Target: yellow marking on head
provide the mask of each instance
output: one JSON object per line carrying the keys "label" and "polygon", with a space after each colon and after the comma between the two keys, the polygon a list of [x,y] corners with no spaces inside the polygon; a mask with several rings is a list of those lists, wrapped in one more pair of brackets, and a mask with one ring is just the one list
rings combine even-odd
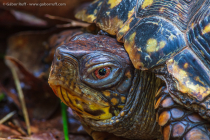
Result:
{"label": "yellow marking on head", "polygon": [[187,69],[189,65],[188,63],[185,63],[184,66],[185,69]]}
{"label": "yellow marking on head", "polygon": [[112,9],[113,8],[119,4],[121,4],[119,3],[123,0],[108,0],[108,4],[110,4],[110,8]]}
{"label": "yellow marking on head", "polygon": [[157,51],[156,50],[157,44],[157,40],[152,38],[150,38],[147,42],[146,47],[146,51],[149,53]]}
{"label": "yellow marking on head", "polygon": [[107,91],[103,91],[103,94],[108,97],[110,97],[110,93],[111,95],[110,91],[106,90]]}
{"label": "yellow marking on head", "polygon": [[117,100],[119,99],[113,98],[111,100],[112,105],[114,105],[118,104],[119,101]]}
{"label": "yellow marking on head", "polygon": [[144,0],[143,4],[141,6],[142,9],[144,9],[152,5],[153,4],[153,0]]}
{"label": "yellow marking on head", "polygon": [[126,99],[124,96],[121,96],[121,102],[124,103],[125,103]]}
{"label": "yellow marking on head", "polygon": [[203,35],[210,32],[210,22],[209,24],[205,26],[202,32],[202,36]]}
{"label": "yellow marking on head", "polygon": [[[112,115],[109,111],[110,107],[108,106],[104,106],[94,102],[92,102],[89,100],[84,99],[77,96],[73,96],[71,93],[67,92],[62,88],[63,97],[65,100],[63,101],[68,101],[67,107],[68,106],[72,108],[72,109],[77,111],[81,113],[82,113],[83,118],[84,117],[86,117],[94,119],[108,119],[112,117]],[[91,114],[85,111],[85,109],[88,110],[95,111],[102,110],[104,113],[97,116]],[[69,100],[70,99],[72,103],[72,105]],[[69,95],[69,98],[68,97]]]}

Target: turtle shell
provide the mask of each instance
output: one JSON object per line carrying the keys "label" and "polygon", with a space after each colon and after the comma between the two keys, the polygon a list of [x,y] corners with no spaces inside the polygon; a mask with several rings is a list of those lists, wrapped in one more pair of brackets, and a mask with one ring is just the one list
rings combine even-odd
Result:
{"label": "turtle shell", "polygon": [[77,13],[75,18],[91,23],[95,23],[98,27],[111,35],[115,35],[118,41],[124,43],[124,46],[135,68],[142,70],[153,70],[159,67],[165,67],[165,72],[163,78],[166,82],[168,89],[177,102],[189,108],[194,110],[210,120],[210,72],[210,4],[210,0],[97,0]]}

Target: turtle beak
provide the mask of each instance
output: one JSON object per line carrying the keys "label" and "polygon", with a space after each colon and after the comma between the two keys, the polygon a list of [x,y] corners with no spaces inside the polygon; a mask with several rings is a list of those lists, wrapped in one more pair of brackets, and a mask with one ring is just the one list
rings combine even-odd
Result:
{"label": "turtle beak", "polygon": [[80,114],[84,117],[86,117],[94,119],[104,119],[111,118],[112,114],[109,112],[110,108],[109,103],[103,101],[99,95],[95,93],[92,89],[80,82],[79,67],[78,60],[74,57],[71,50],[67,49],[64,47],[59,47],[56,51],[52,65],[49,77],[48,82],[50,86],[53,90],[56,95],[61,99],[63,103],[70,107],[75,111]]}
{"label": "turtle beak", "polygon": [[60,90],[60,86],[61,86],[66,89],[73,88],[74,88],[75,85],[78,77],[78,63],[77,59],[72,56],[71,55],[68,50],[62,47],[58,47],[60,48],[57,48],[54,56],[54,60],[53,60],[49,77],[48,82],[50,86],[53,90],[56,95],[57,96],[66,104],[69,106],[67,102],[62,98]]}

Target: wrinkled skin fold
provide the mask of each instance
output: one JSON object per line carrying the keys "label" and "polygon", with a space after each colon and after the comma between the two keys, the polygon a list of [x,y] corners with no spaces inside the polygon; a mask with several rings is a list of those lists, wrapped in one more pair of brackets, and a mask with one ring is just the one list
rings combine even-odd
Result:
{"label": "wrinkled skin fold", "polygon": [[[157,92],[162,83],[163,82],[152,73],[138,70],[135,70],[127,54],[124,49],[122,44],[118,43],[114,38],[102,35],[94,35],[85,33],[74,37],[67,43],[57,48],[51,69],[49,80],[49,84],[55,93],[65,104],[73,109],[76,115],[84,124],[89,126],[93,131],[102,131],[112,133],[118,136],[128,138],[156,138],[161,137],[158,125],[155,118],[154,102],[155,98],[154,94]],[[134,128],[142,130],[135,133],[132,133]],[[102,73],[103,69],[107,73]]]}

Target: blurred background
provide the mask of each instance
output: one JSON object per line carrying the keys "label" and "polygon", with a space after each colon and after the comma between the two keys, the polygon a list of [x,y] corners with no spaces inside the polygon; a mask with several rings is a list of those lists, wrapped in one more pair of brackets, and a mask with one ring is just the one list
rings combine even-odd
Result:
{"label": "blurred background", "polygon": [[[77,21],[74,17],[75,12],[82,7],[88,4],[92,0],[47,0],[43,1],[39,0],[0,0],[0,138],[34,139],[40,139],[51,140],[55,139],[60,140],[65,139],[63,125],[65,121],[68,126],[67,134],[69,139],[80,140],[92,140],[85,132],[80,123],[74,117],[72,111],[68,109],[67,115],[61,113],[61,102],[54,94],[48,84],[47,81],[53,54],[55,47],[60,45],[60,44],[69,33],[65,31],[79,29],[84,24]],[[62,109],[66,110],[65,105]],[[20,92],[23,92],[22,97]]]}

